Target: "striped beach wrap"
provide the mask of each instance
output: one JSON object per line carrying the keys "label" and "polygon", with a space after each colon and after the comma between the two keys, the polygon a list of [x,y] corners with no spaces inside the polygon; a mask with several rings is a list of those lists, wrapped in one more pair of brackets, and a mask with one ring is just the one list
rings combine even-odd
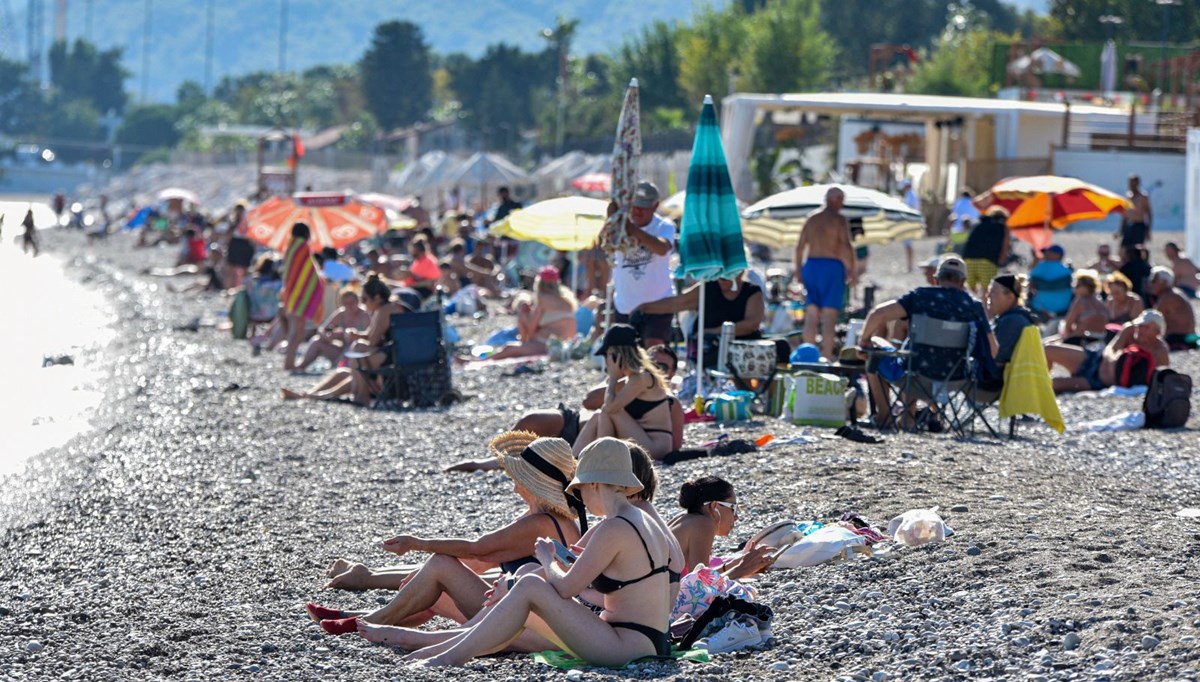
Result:
{"label": "striped beach wrap", "polygon": [[284,282],[281,298],[285,311],[309,320],[318,321],[323,301],[324,284],[312,258],[307,240],[292,238],[285,253],[283,266]]}

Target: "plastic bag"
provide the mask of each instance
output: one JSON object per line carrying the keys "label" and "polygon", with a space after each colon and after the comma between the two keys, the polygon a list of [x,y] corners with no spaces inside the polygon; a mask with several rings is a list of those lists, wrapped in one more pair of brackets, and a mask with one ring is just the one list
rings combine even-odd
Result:
{"label": "plastic bag", "polygon": [[933,541],[942,542],[948,534],[946,526],[943,520],[937,512],[938,507],[928,509],[911,510],[892,519],[888,526],[887,535],[896,542],[909,546],[918,546]]}
{"label": "plastic bag", "polygon": [[826,526],[807,535],[783,553],[773,566],[780,568],[793,568],[819,565],[840,558],[849,558],[856,551],[855,547],[866,547],[866,539],[841,526]]}

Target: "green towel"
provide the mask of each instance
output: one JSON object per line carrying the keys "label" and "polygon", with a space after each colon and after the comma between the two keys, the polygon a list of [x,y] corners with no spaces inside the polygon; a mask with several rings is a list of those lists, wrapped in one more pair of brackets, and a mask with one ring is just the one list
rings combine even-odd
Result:
{"label": "green towel", "polygon": [[[548,650],[543,652],[536,652],[528,655],[537,662],[557,668],[568,669],[583,667],[604,667],[602,666],[591,666],[585,661],[563,651],[553,650]],[[649,662],[657,660],[685,660],[700,663],[709,662],[710,658],[707,650],[694,648],[682,651],[673,645],[670,658],[665,657],[649,656],[637,660],[625,667],[630,667],[643,662]]]}

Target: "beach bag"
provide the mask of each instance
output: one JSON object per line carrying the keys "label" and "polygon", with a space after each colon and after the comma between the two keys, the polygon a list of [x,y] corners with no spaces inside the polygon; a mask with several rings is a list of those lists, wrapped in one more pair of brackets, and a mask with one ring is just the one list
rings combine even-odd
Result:
{"label": "beach bag", "polygon": [[1156,360],[1151,352],[1135,344],[1131,344],[1122,350],[1115,364],[1115,382],[1117,386],[1124,388],[1149,385],[1156,368]]}
{"label": "beach bag", "polygon": [[928,509],[911,510],[899,516],[893,518],[889,524],[886,535],[890,537],[896,542],[909,546],[917,546],[934,541],[940,542],[945,540],[947,530],[944,522],[937,512],[938,507]]}
{"label": "beach bag", "polygon": [[713,399],[711,413],[717,421],[723,423],[741,421],[750,419],[752,406],[755,395],[752,391],[733,390],[721,393]]}
{"label": "beach bag", "polygon": [[687,614],[699,620],[715,599],[722,597],[730,597],[751,602],[758,596],[754,589],[725,576],[711,566],[699,565],[681,579],[679,592],[671,616],[671,622]]}
{"label": "beach bag", "polygon": [[867,539],[842,526],[833,525],[822,528],[802,538],[784,552],[775,562],[773,567],[782,568],[791,568],[815,566],[838,559],[849,558],[857,551],[866,551]]}
{"label": "beach bag", "polygon": [[1192,377],[1168,368],[1155,370],[1150,381],[1148,390],[1144,397],[1143,408],[1145,415],[1145,428],[1179,428],[1185,426],[1190,414],[1190,403],[1193,384]]}
{"label": "beach bag", "polygon": [[847,414],[846,393],[848,385],[846,378],[831,374],[824,374],[808,371],[801,371],[788,378],[787,401],[783,411],[779,416],[797,425],[822,426],[835,428],[846,424]]}
{"label": "beach bag", "polygon": [[769,381],[774,375],[778,362],[778,352],[774,341],[732,341],[729,348],[727,362],[730,373],[741,380],[756,379]]}

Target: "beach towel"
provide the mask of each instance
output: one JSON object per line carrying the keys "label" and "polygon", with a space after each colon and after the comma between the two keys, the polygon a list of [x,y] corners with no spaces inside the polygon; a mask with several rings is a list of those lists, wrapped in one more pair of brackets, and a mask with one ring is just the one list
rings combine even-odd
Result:
{"label": "beach towel", "polygon": [[289,313],[313,321],[319,321],[318,317],[321,311],[324,294],[324,284],[312,258],[307,241],[293,238],[289,244],[285,253],[283,266],[284,280],[282,297],[284,309]]}
{"label": "beach towel", "polygon": [[[548,651],[530,653],[529,656],[539,663],[562,669],[569,669],[585,667],[604,667],[590,664],[565,652],[556,650],[546,650]],[[711,660],[707,650],[694,648],[682,650],[672,645],[670,659],[691,661],[698,663],[706,663]],[[658,660],[667,660],[667,657],[648,656],[634,661],[623,668],[633,666],[643,662],[652,662]]]}
{"label": "beach towel", "polygon": [[1001,419],[1024,414],[1038,415],[1060,434],[1064,432],[1065,426],[1054,392],[1038,328],[1031,325],[1024,329],[1011,358],[1004,369],[1004,382],[999,404],[999,415]]}

